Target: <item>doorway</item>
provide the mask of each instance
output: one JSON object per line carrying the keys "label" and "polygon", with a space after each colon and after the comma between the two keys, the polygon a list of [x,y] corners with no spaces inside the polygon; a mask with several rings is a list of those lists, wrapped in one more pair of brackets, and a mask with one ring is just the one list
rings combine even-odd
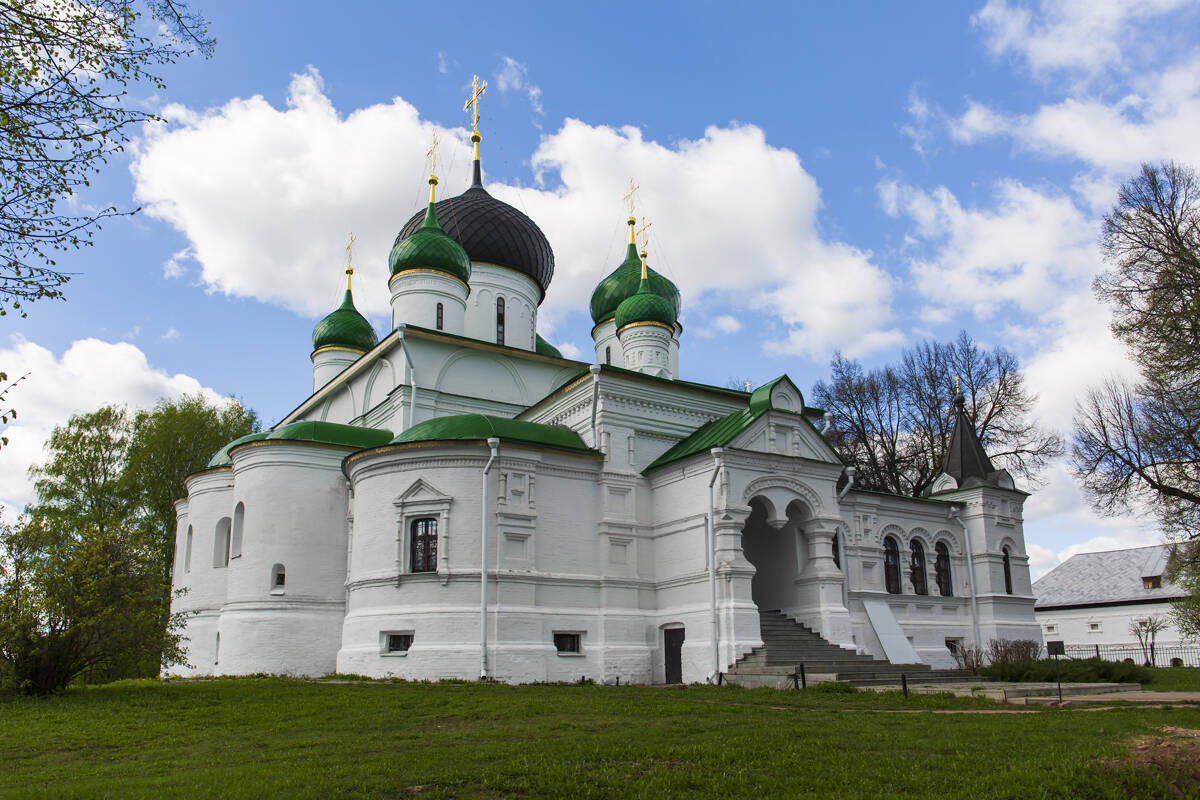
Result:
{"label": "doorway", "polygon": [[665,661],[665,683],[670,684],[677,684],[682,683],[682,648],[685,638],[685,632],[682,627],[663,630]]}

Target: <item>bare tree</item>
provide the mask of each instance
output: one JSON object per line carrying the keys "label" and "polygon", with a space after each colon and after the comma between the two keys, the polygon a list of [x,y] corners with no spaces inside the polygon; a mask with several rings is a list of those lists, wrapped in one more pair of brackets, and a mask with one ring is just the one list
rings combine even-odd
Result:
{"label": "bare tree", "polygon": [[1145,666],[1153,666],[1155,662],[1155,650],[1157,633],[1166,629],[1169,624],[1161,617],[1152,615],[1144,618],[1131,620],[1129,629],[1130,633],[1136,637],[1143,653]]}
{"label": "bare tree", "polygon": [[215,44],[205,30],[205,21],[179,0],[0,0],[0,316],[10,308],[24,314],[23,305],[42,298],[59,298],[70,275],[57,264],[57,254],[91,244],[93,234],[103,220],[124,213],[113,206],[98,209],[68,202],[108,160],[125,148],[130,127],[157,117],[129,103],[129,87],[139,84],[164,89],[156,68],[196,50],[208,55]]}
{"label": "bare tree", "polygon": [[1026,389],[1016,356],[1004,348],[983,349],[964,331],[953,342],[923,342],[902,352],[899,363],[866,371],[859,363],[836,354],[831,364],[831,380],[818,382],[813,389],[814,402],[832,414],[833,427],[826,435],[844,458],[858,467],[856,480],[861,486],[899,494],[919,495],[938,477],[953,429],[952,404],[956,376],[966,399],[966,411],[995,464],[1033,484],[1049,460],[1063,453],[1060,436],[1039,426],[1031,417],[1036,398]]}
{"label": "bare tree", "polygon": [[1113,306],[1112,332],[1128,347],[1142,374],[1138,383],[1112,379],[1090,390],[1076,408],[1072,453],[1072,468],[1096,509],[1109,515],[1148,507],[1157,514],[1167,534],[1181,541],[1200,539],[1200,185],[1193,170],[1171,162],[1159,165],[1144,164],[1139,174],[1121,186],[1115,208],[1104,218],[1102,247],[1110,269],[1095,280],[1096,295]]}

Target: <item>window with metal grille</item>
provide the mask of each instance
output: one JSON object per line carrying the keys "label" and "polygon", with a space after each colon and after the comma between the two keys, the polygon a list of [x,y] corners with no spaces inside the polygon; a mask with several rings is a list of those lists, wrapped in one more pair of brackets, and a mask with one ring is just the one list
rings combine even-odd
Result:
{"label": "window with metal grille", "polygon": [[411,525],[411,547],[410,572],[436,572],[437,546],[437,520],[433,518],[423,518],[414,520]]}
{"label": "window with metal grille", "polygon": [[556,649],[559,654],[581,654],[581,633],[553,633],[553,639]]}
{"label": "window with metal grille", "polygon": [[885,586],[887,593],[896,594],[901,594],[901,586],[898,544],[893,537],[889,536],[884,538],[884,566]]}
{"label": "window with metal grille", "polygon": [[505,302],[503,297],[498,297],[496,304],[496,343],[503,345],[505,342]]}
{"label": "window with metal grille", "polygon": [[611,346],[606,346],[605,351],[605,365],[611,365]]}
{"label": "window with metal grille", "polygon": [[409,651],[413,641],[413,634],[403,633],[405,634],[388,634],[386,638],[386,652],[391,653],[405,653]]}
{"label": "window with metal grille", "polygon": [[953,595],[951,568],[948,546],[943,542],[938,542],[935,546],[935,579],[941,596],[949,597]]}
{"label": "window with metal grille", "polygon": [[914,591],[918,595],[928,595],[928,590],[925,553],[923,545],[919,540],[913,539],[910,543],[910,578]]}
{"label": "window with metal grille", "polygon": [[436,308],[436,330],[443,330],[444,326],[444,307],[442,303],[437,303]]}
{"label": "window with metal grille", "polygon": [[838,535],[835,533],[832,542],[832,554],[835,565],[840,569],[841,567],[840,548]]}

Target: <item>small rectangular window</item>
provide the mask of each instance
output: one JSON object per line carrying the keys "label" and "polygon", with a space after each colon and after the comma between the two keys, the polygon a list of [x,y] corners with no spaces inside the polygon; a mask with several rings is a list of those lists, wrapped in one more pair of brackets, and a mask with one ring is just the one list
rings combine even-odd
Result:
{"label": "small rectangular window", "polygon": [[1048,634],[1053,634],[1057,632],[1057,624],[1047,624],[1045,627],[1045,632]]}
{"label": "small rectangular window", "polygon": [[412,645],[413,639],[413,634],[409,633],[404,633],[396,634],[387,634],[385,652],[390,653],[407,653]]}
{"label": "small rectangular window", "polygon": [[1161,576],[1148,576],[1143,578],[1143,584],[1145,589],[1162,589]]}
{"label": "small rectangular window", "polygon": [[553,638],[554,644],[558,653],[561,654],[574,655],[581,654],[581,639],[582,637],[580,633],[554,633]]}
{"label": "small rectangular window", "polygon": [[1089,632],[1102,632],[1102,624],[1099,622],[1088,622]]}

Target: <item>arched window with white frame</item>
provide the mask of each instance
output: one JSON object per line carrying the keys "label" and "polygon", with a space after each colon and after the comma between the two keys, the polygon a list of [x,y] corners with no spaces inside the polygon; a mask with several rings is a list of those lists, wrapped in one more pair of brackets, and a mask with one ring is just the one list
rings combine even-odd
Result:
{"label": "arched window with white frame", "polygon": [[900,564],[898,543],[893,536],[886,536],[883,541],[885,589],[889,594],[901,594]]}
{"label": "arched window with white frame", "polygon": [[941,596],[948,597],[953,596],[951,566],[949,548],[945,542],[938,542],[935,546],[935,580]]}
{"label": "arched window with white frame", "polygon": [[231,519],[223,516],[218,522],[215,529],[213,567],[218,568],[228,567],[230,558],[231,538]]}
{"label": "arched window with white frame", "polygon": [[498,297],[496,301],[496,344],[505,345],[505,302],[503,297]]}
{"label": "arched window with white frame", "polygon": [[915,538],[910,541],[910,579],[915,595],[927,595],[928,591],[925,550],[922,542]]}
{"label": "arched window with white frame", "polygon": [[230,548],[230,559],[241,557],[243,550],[243,538],[244,530],[245,508],[243,502],[238,502],[235,508],[232,525],[232,530]]}
{"label": "arched window with white frame", "polygon": [[1011,553],[1010,549],[1007,545],[1002,548],[1002,558],[1005,593],[1011,595],[1014,593],[1013,588],[1011,564]]}

